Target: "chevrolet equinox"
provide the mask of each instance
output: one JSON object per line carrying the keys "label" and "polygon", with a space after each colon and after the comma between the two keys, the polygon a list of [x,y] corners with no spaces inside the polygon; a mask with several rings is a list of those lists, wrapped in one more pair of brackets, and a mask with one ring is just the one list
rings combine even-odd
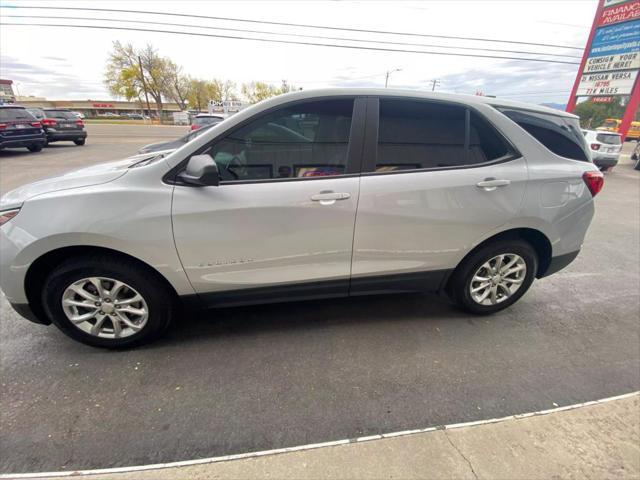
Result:
{"label": "chevrolet equinox", "polygon": [[562,269],[577,256],[594,213],[594,197],[603,186],[603,176],[593,164],[576,116],[544,107],[487,97],[362,89],[332,89],[285,94],[253,105],[171,152],[156,153],[98,165],[27,185],[6,194],[0,202],[0,286],[18,314],[40,324],[54,324],[73,339],[98,347],[129,347],[155,338],[167,328],[179,303],[207,307],[330,297],[416,291],[444,291],[457,305],[474,314],[490,314],[510,306],[524,295],[534,281]]}

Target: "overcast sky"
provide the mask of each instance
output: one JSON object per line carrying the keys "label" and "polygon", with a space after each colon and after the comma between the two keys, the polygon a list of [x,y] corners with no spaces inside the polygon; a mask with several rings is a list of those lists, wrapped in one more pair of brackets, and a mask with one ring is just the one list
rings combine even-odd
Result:
{"label": "overcast sky", "polygon": [[[205,29],[199,27],[218,27],[435,45],[531,51],[580,56],[582,51],[524,45],[298,28],[215,20],[142,14],[2,8],[0,12],[0,77],[14,80],[21,95],[45,96],[50,99],[111,99],[102,82],[106,61],[114,39],[140,47],[149,43],[183,67],[185,72],[194,77],[230,79],[238,83],[256,80],[279,84],[283,80],[306,89],[331,86],[383,86],[386,70],[401,69],[390,76],[390,87],[430,89],[432,79],[440,79],[439,91],[473,93],[478,89],[489,94],[538,103],[547,102],[565,103],[577,71],[577,65],[345,49],[129,31],[5,25],[9,23],[45,23],[102,25],[189,31],[211,34],[262,37],[301,41],[359,45],[345,40],[306,39]],[[502,0],[457,0],[413,2],[406,1],[278,1],[124,1],[30,1],[2,0],[1,6],[66,6],[156,11],[424,34],[473,37],[584,47],[597,5],[597,0]],[[9,15],[33,15],[91,17],[190,24],[197,27],[158,26],[99,21],[31,19],[10,18]],[[367,44],[374,47],[446,51],[442,48]],[[451,52],[529,57],[533,55],[447,50]],[[579,58],[557,57],[561,60],[579,62]]]}

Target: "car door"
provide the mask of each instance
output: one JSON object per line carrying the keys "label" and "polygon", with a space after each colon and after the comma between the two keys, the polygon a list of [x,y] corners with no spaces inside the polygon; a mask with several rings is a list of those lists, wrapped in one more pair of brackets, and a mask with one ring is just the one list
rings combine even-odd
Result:
{"label": "car door", "polygon": [[351,293],[359,293],[392,290],[434,290],[471,248],[513,218],[520,208],[526,186],[527,172],[525,161],[487,119],[476,111],[459,104],[401,98],[370,99],[354,245]]}
{"label": "car door", "polygon": [[359,175],[364,124],[363,113],[365,100],[345,97],[298,102],[282,106],[253,118],[218,137],[199,152],[209,154],[216,162],[220,175],[220,185],[208,187],[175,186],[172,210],[175,241],[184,268],[194,288],[205,302],[218,305],[348,294],[354,224],[359,191]]}

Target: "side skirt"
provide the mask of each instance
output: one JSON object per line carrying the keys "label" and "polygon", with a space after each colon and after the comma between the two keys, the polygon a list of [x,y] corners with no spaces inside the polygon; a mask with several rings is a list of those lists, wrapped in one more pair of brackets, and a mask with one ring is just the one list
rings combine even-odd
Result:
{"label": "side skirt", "polygon": [[350,279],[310,282],[215,292],[202,293],[197,295],[191,295],[180,297],[184,304],[189,307],[211,308],[258,304],[276,303],[307,300],[378,294],[418,292],[434,292],[439,291],[450,274],[452,270],[437,270],[439,271],[419,272],[379,276],[357,277]]}

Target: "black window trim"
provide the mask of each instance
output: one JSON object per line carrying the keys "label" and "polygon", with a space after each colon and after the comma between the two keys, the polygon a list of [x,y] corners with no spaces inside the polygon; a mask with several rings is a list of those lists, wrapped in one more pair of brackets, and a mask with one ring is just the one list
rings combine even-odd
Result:
{"label": "black window trim", "polygon": [[[416,97],[386,95],[371,97],[367,112],[367,135],[363,158],[363,167],[361,176],[391,175],[452,170],[463,170],[483,167],[515,160],[522,157],[520,152],[506,135],[489,119],[473,105],[437,99],[428,99]],[[456,106],[465,109],[465,147],[467,151],[470,140],[470,120],[471,112],[475,113],[492,128],[510,150],[506,155],[486,162],[464,165],[437,167],[380,172],[376,172],[379,120],[379,102],[381,98],[385,100],[398,100]]]}
{"label": "black window trim", "polygon": [[351,125],[346,157],[346,173],[338,175],[311,177],[275,178],[267,179],[231,180],[220,181],[220,186],[229,185],[254,184],[282,182],[323,180],[358,177],[362,169],[364,139],[368,104],[368,96],[348,95],[333,95],[333,96],[305,98],[277,105],[261,112],[220,133],[210,141],[187,157],[163,176],[163,183],[179,186],[190,186],[179,181],[178,174],[184,170],[191,156],[202,154],[217,142],[255,121],[276,111],[300,104],[336,100],[353,100],[353,105]]}

